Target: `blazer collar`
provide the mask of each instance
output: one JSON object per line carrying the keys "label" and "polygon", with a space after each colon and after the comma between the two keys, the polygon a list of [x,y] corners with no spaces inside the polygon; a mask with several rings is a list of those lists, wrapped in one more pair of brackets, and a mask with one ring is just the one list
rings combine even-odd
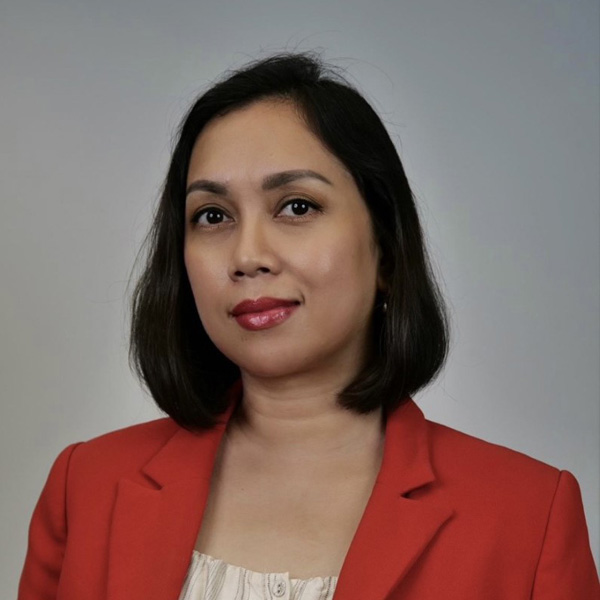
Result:
{"label": "blazer collar", "polygon": [[209,482],[212,475],[214,463],[222,438],[230,418],[242,397],[242,383],[239,379],[231,388],[229,392],[230,401],[226,410],[220,418],[218,423],[213,429],[196,432],[192,432],[182,428],[178,428],[175,434],[147,464],[142,467],[141,471],[160,487],[166,486],[181,480],[200,478]]}
{"label": "blazer collar", "polygon": [[210,481],[218,449],[228,421],[241,396],[241,380],[231,388],[231,400],[218,425],[211,429],[196,433],[178,427],[174,434],[152,459],[141,468],[145,480],[124,478],[119,481],[109,537],[108,561],[107,600],[178,600],[182,588],[200,527],[210,488]]}
{"label": "blazer collar", "polygon": [[[142,469],[148,481],[143,483],[124,478],[119,483],[111,527],[109,546],[108,600],[177,600],[186,575],[208,497],[214,462],[229,419],[241,397],[241,380],[232,387],[229,407],[216,427],[196,434],[181,428]],[[389,414],[386,421],[383,460],[373,490],[342,567],[335,594],[335,600],[383,600],[401,581],[443,525],[452,515],[452,509],[425,492],[412,499],[410,493],[436,481],[429,452],[428,426],[421,411],[410,398]]]}
{"label": "blazer collar", "polygon": [[[334,596],[335,600],[383,600],[398,586],[441,528],[453,516],[452,508],[429,492],[426,486],[433,485],[436,479],[430,456],[430,440],[428,434],[428,425],[421,411],[412,399],[408,399],[389,415],[386,424],[383,460],[373,490],[343,564]],[[424,491],[411,498],[410,494],[418,489]]]}

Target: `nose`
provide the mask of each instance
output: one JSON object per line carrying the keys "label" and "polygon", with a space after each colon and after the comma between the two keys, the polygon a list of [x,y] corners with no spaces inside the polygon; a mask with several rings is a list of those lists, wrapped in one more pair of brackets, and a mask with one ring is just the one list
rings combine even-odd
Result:
{"label": "nose", "polygon": [[229,270],[230,279],[238,280],[243,277],[255,277],[260,274],[276,274],[279,270],[279,261],[269,238],[268,226],[257,219],[251,222],[247,222],[239,226],[233,237],[233,247]]}

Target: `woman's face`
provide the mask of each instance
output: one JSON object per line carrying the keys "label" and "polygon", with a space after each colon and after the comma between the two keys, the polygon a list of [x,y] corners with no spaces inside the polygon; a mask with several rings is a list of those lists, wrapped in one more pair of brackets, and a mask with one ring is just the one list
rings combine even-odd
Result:
{"label": "woman's face", "polygon": [[[291,103],[264,100],[210,121],[195,142],[188,171],[184,255],[186,268],[202,325],[216,346],[244,372],[262,377],[275,377],[327,369],[352,376],[364,361],[378,279],[379,250],[374,240],[369,212],[350,173],[307,127]],[[238,306],[243,300],[279,299],[270,304]]]}

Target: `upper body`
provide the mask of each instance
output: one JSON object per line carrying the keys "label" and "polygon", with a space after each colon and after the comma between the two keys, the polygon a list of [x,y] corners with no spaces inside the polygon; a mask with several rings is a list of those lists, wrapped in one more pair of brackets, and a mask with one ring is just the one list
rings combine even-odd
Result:
{"label": "upper body", "polygon": [[[311,575],[338,575],[335,600],[432,600],[436,599],[587,600],[600,597],[598,577],[590,550],[579,487],[573,476],[518,453],[425,420],[417,406],[410,399],[385,419],[383,458],[372,491],[347,548],[339,573],[322,572]],[[202,529],[210,490],[230,412],[219,427],[197,435],[179,427],[169,418],[123,429],[65,449],[56,461],[32,518],[29,549],[21,582],[19,600],[121,600],[177,600]],[[306,531],[281,531],[275,526],[271,532],[281,537],[281,546],[307,543]],[[245,561],[242,554],[218,557],[256,571],[251,552]],[[294,564],[273,564],[272,571],[289,571],[291,576],[312,576],[294,572]],[[252,532],[244,531],[250,537],[240,540],[241,547],[255,549]],[[312,553],[319,554],[319,544],[313,544]]]}
{"label": "upper body", "polygon": [[[182,123],[149,241],[147,264],[133,297],[132,362],[160,408],[171,417],[68,447],[55,463],[32,520],[29,550],[21,583],[20,600],[98,598],[176,600],[195,549],[254,571],[288,571],[299,578],[339,575],[335,599],[432,598],[587,598],[598,591],[579,493],[573,477],[519,455],[426,422],[409,397],[436,377],[447,355],[448,339],[443,303],[428,262],[416,206],[398,154],[381,120],[358,92],[309,56],[284,54],[253,64],[216,84],[196,101]],[[236,380],[243,382],[234,401],[226,393]]]}

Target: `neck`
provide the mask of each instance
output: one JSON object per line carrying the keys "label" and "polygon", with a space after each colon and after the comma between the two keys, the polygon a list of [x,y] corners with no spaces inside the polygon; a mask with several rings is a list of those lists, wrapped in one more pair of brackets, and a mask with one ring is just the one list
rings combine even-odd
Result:
{"label": "neck", "polygon": [[300,378],[270,379],[258,379],[243,373],[243,397],[238,410],[232,419],[228,433],[229,437],[257,451],[266,451],[270,456],[305,460],[329,458],[368,459],[381,454],[383,441],[382,412],[380,408],[365,415],[343,408],[337,404],[337,394],[344,386],[344,382],[335,380],[315,381],[314,377],[307,381]]}

